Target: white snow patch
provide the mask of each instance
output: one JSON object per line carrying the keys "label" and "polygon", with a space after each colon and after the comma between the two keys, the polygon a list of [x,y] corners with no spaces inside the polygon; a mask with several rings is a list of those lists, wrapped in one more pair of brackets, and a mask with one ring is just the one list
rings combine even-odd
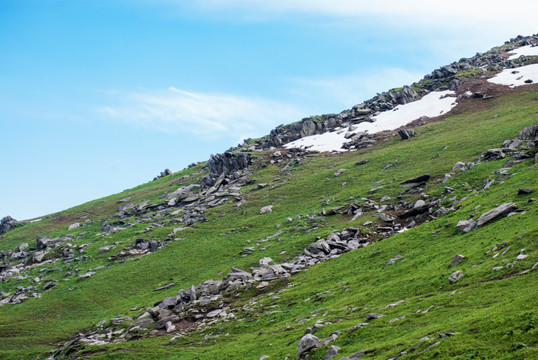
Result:
{"label": "white snow patch", "polygon": [[[434,92],[429,93],[419,100],[413,102],[398,106],[391,110],[383,112],[372,118],[376,121],[372,123],[365,122],[353,126],[357,127],[353,132],[354,134],[366,131],[371,134],[377,133],[382,131],[393,130],[405,125],[424,116],[429,117],[435,117],[448,112],[456,105],[456,101],[454,97],[448,96],[456,93],[447,89],[446,91]],[[301,138],[285,145],[286,148],[302,148],[314,151],[324,152],[337,151],[347,151],[341,147],[345,143],[351,141],[343,136],[348,133],[347,128],[340,128],[335,131]]]}
{"label": "white snow patch", "polygon": [[508,53],[513,54],[507,59],[511,60],[519,58],[521,56],[538,56],[538,46],[527,45],[527,46],[520,47]]}
{"label": "white snow patch", "polygon": [[517,86],[526,85],[525,80],[531,80],[535,83],[538,82],[538,64],[532,64],[510,69],[506,69],[496,75],[488,80],[489,82],[497,84],[506,85],[513,88]]}

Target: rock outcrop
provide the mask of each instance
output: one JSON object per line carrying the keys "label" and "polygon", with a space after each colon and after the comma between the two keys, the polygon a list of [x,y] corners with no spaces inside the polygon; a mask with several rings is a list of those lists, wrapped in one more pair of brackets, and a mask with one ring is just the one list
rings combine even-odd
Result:
{"label": "rock outcrop", "polygon": [[0,220],[0,236],[8,232],[16,227],[20,225],[20,224],[17,220],[10,216],[6,216]]}

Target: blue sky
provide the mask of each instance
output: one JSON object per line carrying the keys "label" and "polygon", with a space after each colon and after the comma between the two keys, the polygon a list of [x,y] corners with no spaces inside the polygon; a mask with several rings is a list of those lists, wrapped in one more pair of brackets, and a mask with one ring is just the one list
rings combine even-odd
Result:
{"label": "blue sky", "polygon": [[535,25],[538,8],[535,1],[514,0],[502,6],[486,1],[424,1],[276,0],[181,0],[0,0],[0,152],[2,159],[0,182],[0,217],[10,214],[18,219],[27,219],[61,210],[147,182],[165,168],[177,171],[194,162],[208,159],[210,154],[224,151],[244,138],[261,136],[277,125],[299,120],[309,115],[341,111],[390,88],[412,83],[437,67],[498,45],[518,34],[530,35],[538,30]]}

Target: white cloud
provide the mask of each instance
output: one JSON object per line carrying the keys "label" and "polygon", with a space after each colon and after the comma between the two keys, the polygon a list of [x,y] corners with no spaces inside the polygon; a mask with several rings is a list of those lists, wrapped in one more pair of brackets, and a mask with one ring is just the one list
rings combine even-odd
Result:
{"label": "white cloud", "polygon": [[[463,0],[440,1],[422,0],[403,1],[399,0],[379,0],[375,1],[365,0],[275,0],[200,0],[193,3],[206,8],[233,8],[251,11],[294,12],[341,16],[347,17],[352,16],[379,15],[398,15],[419,17],[424,16],[466,16],[470,14],[487,16],[504,17],[509,13],[524,16],[527,9],[531,10],[538,8],[533,0],[514,0],[502,6],[493,3],[489,0],[477,0],[473,1]],[[534,14],[529,14],[534,18]]]}
{"label": "white cloud", "polygon": [[279,102],[265,99],[225,94],[211,94],[191,92],[171,87],[165,90],[146,90],[122,94],[112,98],[117,104],[100,108],[107,116],[130,123],[168,133],[192,134],[205,139],[211,139],[227,137],[242,138],[265,135],[268,130],[281,123],[286,123],[297,121],[304,113],[294,106]]}
{"label": "white cloud", "polygon": [[[468,32],[471,37],[474,32],[492,32],[506,36],[507,32],[513,35],[520,33],[524,35],[529,35],[536,31],[536,15],[538,11],[538,3],[534,0],[513,0],[508,3],[499,4],[486,0],[452,0],[448,1],[416,0],[403,1],[398,0],[244,0],[192,0],[190,5],[207,12],[212,12],[237,19],[260,20],[269,19],[287,14],[298,15],[313,15],[325,17],[348,18],[352,19],[359,18],[363,21],[371,21],[374,16],[378,29],[372,28],[373,32],[378,31],[387,26],[396,27],[419,28],[429,27],[440,29],[448,29],[459,32]],[[172,0],[163,0],[170,4],[179,4],[179,2]]]}

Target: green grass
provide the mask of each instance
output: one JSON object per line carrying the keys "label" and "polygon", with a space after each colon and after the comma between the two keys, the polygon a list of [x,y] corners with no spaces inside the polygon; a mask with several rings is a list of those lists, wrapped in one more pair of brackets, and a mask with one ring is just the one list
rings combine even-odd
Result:
{"label": "green grass", "polygon": [[[139,238],[163,240],[176,226],[170,216],[164,216],[165,227],[144,231],[150,221],[107,236],[100,236],[101,221],[115,215],[120,199],[130,196],[133,203],[160,202],[164,192],[199,180],[204,174],[199,166],[147,184],[46,217],[42,221],[12,230],[0,242],[0,249],[12,249],[22,241],[34,245],[36,236],[58,236],[67,232],[67,226],[76,221],[90,219],[86,225],[70,232],[78,236],[73,245],[90,243],[82,254],[89,258],[68,267],[60,263],[43,266],[57,269],[47,273],[34,268],[29,279],[0,284],[2,291],[13,291],[16,286],[29,286],[34,276],[59,280],[59,284],[38,299],[30,299],[22,304],[0,306],[0,358],[43,358],[58,342],[65,341],[102,320],[122,315],[136,316],[141,313],[130,308],[144,308],[193,284],[223,277],[232,266],[246,269],[266,255],[281,263],[300,253],[307,244],[345,226],[359,226],[375,216],[366,215],[351,223],[349,216],[339,215],[311,220],[306,216],[320,214],[323,200],[332,199],[326,209],[366,197],[378,200],[385,195],[396,199],[401,181],[426,173],[433,175],[426,192],[440,196],[445,185],[455,187],[457,199],[467,197],[458,211],[357,251],[348,253],[293,276],[288,283],[276,283],[267,291],[249,291],[234,299],[233,306],[238,309],[255,299],[254,311],[239,311],[237,319],[169,343],[170,336],[151,337],[114,345],[90,347],[85,355],[101,358],[161,358],[201,359],[258,358],[265,354],[274,359],[297,355],[297,342],[286,346],[291,340],[299,338],[320,319],[330,323],[316,333],[321,339],[338,330],[343,334],[333,343],[340,346],[343,357],[361,350],[371,350],[365,357],[385,359],[409,351],[403,358],[497,358],[516,359],[536,357],[536,272],[517,275],[538,261],[536,240],[538,233],[536,203],[528,203],[529,196],[516,195],[519,187],[536,187],[536,167],[531,159],[514,167],[511,176],[486,191],[476,193],[493,171],[504,166],[504,160],[481,164],[441,185],[442,178],[457,161],[472,161],[485,149],[501,146],[503,140],[516,137],[522,127],[536,122],[538,91],[527,91],[493,99],[476,111],[447,116],[441,121],[418,128],[416,137],[407,142],[392,136],[373,148],[339,155],[323,154],[309,157],[299,166],[290,168],[290,174],[280,174],[282,164],[257,169],[252,178],[271,185],[258,191],[255,184],[244,188],[245,203],[239,209],[235,202],[207,210],[207,220],[175,235],[177,239],[156,252],[121,263],[107,259]],[[525,213],[497,221],[467,234],[457,233],[454,225],[461,219],[479,215],[501,203],[514,201]],[[98,266],[111,264],[90,278],[62,280],[66,271],[82,273]],[[511,268],[492,273],[491,268],[514,260],[522,247],[530,256]],[[383,317],[350,334],[347,330],[365,319],[367,312],[381,312]],[[493,258],[487,251],[507,240],[512,247],[504,257]],[[456,285],[449,285],[447,278],[453,270],[462,270],[465,275]],[[448,269],[452,257],[460,252],[467,257],[456,269]],[[99,254],[98,248],[118,241],[122,242],[111,253]],[[390,267],[384,264],[399,252],[405,258]],[[151,290],[174,280],[175,287],[157,293]],[[238,255],[245,246],[255,246],[255,253],[245,257]],[[259,216],[259,208],[274,204],[272,213]],[[457,331],[457,336],[439,339],[438,332]],[[259,240],[282,230],[281,235],[265,242]],[[419,352],[439,340],[442,344],[424,353]],[[313,358],[322,360],[326,349],[318,349]],[[283,312],[268,316],[263,313],[270,307]],[[384,306],[402,299],[406,301],[393,309]],[[339,178],[333,175],[340,167],[348,169]],[[380,185],[384,188],[370,196],[369,190]],[[286,180],[284,186],[271,190],[270,186]],[[390,324],[389,320],[403,315],[407,318]],[[357,160],[369,159],[366,165],[356,166]],[[288,223],[286,219],[298,215],[302,218]],[[433,339],[422,342],[418,340],[427,335]],[[426,314],[416,312],[431,307]],[[388,162],[394,165],[383,171]]]}

